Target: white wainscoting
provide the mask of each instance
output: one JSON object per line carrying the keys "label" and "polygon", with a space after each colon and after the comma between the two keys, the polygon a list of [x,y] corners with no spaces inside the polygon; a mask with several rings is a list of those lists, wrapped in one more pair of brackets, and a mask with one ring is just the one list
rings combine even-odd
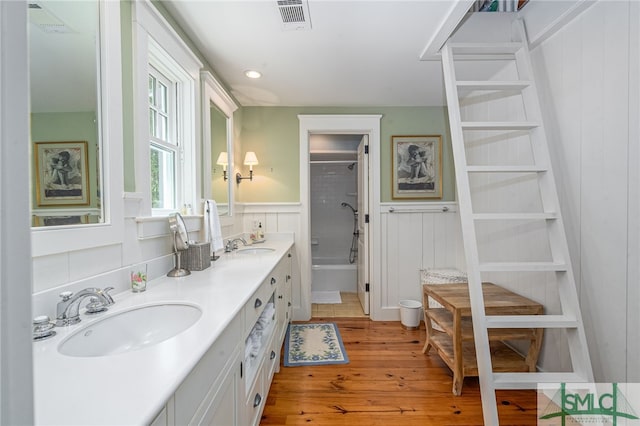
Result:
{"label": "white wainscoting", "polygon": [[434,267],[438,268],[455,267],[462,270],[466,269],[463,251],[459,217],[456,203],[438,202],[426,203],[382,203],[381,208],[381,270],[380,289],[372,289],[373,303],[380,307],[381,316],[380,320],[400,320],[399,301],[403,299],[410,299],[421,301],[420,269]]}
{"label": "white wainscoting", "polygon": [[[381,205],[381,230],[371,232],[381,232],[381,247],[375,248],[380,252],[381,268],[371,268],[383,270],[381,277],[371,277],[372,286],[371,291],[372,312],[378,312],[376,320],[400,320],[398,301],[405,298],[421,300],[419,269],[430,267],[455,267],[465,269],[457,207],[457,203],[443,202],[429,202],[425,203],[390,203]],[[297,251],[293,260],[294,270],[292,274],[293,280],[294,319],[298,319],[296,312],[300,313],[300,305],[310,301],[302,300],[302,287],[310,283],[301,283],[298,257],[300,248],[299,244],[300,208],[298,203],[238,204],[235,210],[241,214],[245,233],[250,233],[254,221],[261,222],[266,233],[275,232],[294,232]],[[395,210],[390,214],[389,209]]]}

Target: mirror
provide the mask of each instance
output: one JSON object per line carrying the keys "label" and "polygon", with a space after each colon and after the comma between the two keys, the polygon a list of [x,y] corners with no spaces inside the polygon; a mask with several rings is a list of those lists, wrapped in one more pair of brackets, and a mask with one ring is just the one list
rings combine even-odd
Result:
{"label": "mirror", "polygon": [[[88,158],[85,170],[95,164],[96,175],[88,185],[94,185],[96,196],[90,195],[90,205],[76,206],[72,205],[48,206],[47,217],[56,213],[62,216],[78,216],[82,209],[98,208],[101,214],[99,222],[75,225],[43,226],[32,228],[32,256],[37,257],[118,244],[122,244],[124,228],[124,180],[123,161],[122,52],[120,2],[112,1],[91,0],[80,2],[56,2],[62,5],[71,6],[76,13],[87,11],[86,7],[93,5],[98,11],[88,12],[98,20],[92,44],[94,47],[94,67],[98,89],[94,89],[99,107],[94,109],[95,113],[98,154],[93,158]],[[36,65],[30,63],[31,69],[46,67],[44,77],[52,86],[62,84],[48,76],[56,75],[54,69],[61,65],[62,58],[52,63]],[[69,27],[76,31],[90,23],[77,20],[77,27]],[[65,139],[61,142],[84,142],[88,139]],[[76,152],[82,153],[82,143],[75,146]],[[66,89],[71,92],[78,91],[75,86]],[[71,215],[66,212],[67,208],[74,208]],[[88,156],[91,150],[89,145],[86,151]],[[36,27],[28,31],[35,34]],[[42,5],[47,5],[51,2],[46,0]],[[34,203],[31,214],[37,208]],[[89,21],[91,17],[85,16],[84,20]],[[81,79],[77,76],[79,89]],[[32,158],[31,166],[35,163],[35,158]],[[101,48],[95,48],[96,41]],[[35,191],[35,183],[31,189]],[[31,92],[37,91],[32,87]],[[99,186],[96,181],[102,182]],[[75,33],[70,37],[76,37]]]}
{"label": "mirror", "polygon": [[232,224],[231,217],[233,213],[233,179],[228,178],[233,170],[233,114],[237,107],[235,103],[209,71],[203,71],[201,75],[203,92],[203,147],[204,159],[203,170],[209,170],[210,174],[204,173],[203,192],[203,199],[212,199],[216,202],[222,226]]}
{"label": "mirror", "polygon": [[167,277],[180,277],[190,275],[190,271],[182,267],[181,260],[181,256],[183,251],[189,248],[187,227],[182,217],[179,213],[174,213],[169,216],[169,226],[173,237],[173,241],[175,257],[175,267],[167,273]]}
{"label": "mirror", "polygon": [[63,226],[104,223],[102,176],[100,100],[99,86],[100,42],[99,31],[100,14],[98,1],[75,2],[55,0],[31,0],[29,4],[28,22],[30,70],[31,145],[32,159],[31,169],[32,183],[31,188],[32,226]]}
{"label": "mirror", "polygon": [[227,140],[228,140],[227,129],[227,118],[221,110],[212,102],[210,102],[210,113],[209,117],[211,132],[211,140],[210,138],[212,167],[211,178],[211,198],[216,201],[219,215],[224,216],[229,214],[229,170],[228,166],[229,162]]}

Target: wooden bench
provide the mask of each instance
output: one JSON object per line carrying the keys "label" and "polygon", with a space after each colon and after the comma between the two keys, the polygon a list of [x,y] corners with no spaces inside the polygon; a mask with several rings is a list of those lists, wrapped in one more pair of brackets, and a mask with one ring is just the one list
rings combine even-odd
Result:
{"label": "wooden bench", "polygon": [[[467,283],[451,284],[423,285],[423,302],[427,337],[422,353],[428,353],[432,346],[453,372],[453,392],[456,396],[461,394],[464,377],[478,376],[470,303]],[[535,372],[543,335],[543,329],[521,328],[511,329],[489,329],[489,337],[492,359],[493,372]],[[543,313],[543,305],[491,283],[483,283],[483,290],[486,315],[539,315]],[[524,357],[503,342],[511,340],[526,340],[530,342],[527,355]],[[444,308],[429,308],[429,297],[441,304]],[[444,331],[434,330],[432,322],[438,324]]]}

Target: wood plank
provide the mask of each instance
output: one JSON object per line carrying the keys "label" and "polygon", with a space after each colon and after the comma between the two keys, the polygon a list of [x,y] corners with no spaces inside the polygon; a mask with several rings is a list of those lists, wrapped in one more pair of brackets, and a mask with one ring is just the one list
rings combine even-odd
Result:
{"label": "wood plank", "polygon": [[[489,330],[489,339],[493,341],[512,340],[517,340],[524,339],[529,340],[534,337],[534,330],[530,328],[502,328],[498,329]],[[437,323],[451,336],[453,333],[453,317],[450,312],[443,308],[429,309],[426,311],[428,316]],[[462,321],[461,336],[463,341],[470,341],[474,339],[472,322],[471,317],[463,317]]]}
{"label": "wood plank", "polygon": [[[434,352],[425,356],[421,351],[425,337],[424,325],[418,330],[405,330],[397,321],[375,322],[365,319],[319,319],[313,321],[330,320],[338,325],[350,362],[345,365],[329,365],[313,367],[282,367],[274,377],[261,421],[262,425],[389,425],[415,426],[434,425],[481,425],[483,421],[479,387],[477,378],[465,378],[463,395],[455,397],[451,392],[451,371]],[[531,390],[497,391],[498,410],[502,424],[536,425],[536,392]]]}
{"label": "wood plank", "polygon": [[[515,314],[540,314],[543,310],[543,305],[491,283],[483,283],[483,290],[485,309],[486,315]],[[465,282],[460,284],[449,284],[427,285],[423,286],[424,291],[431,297],[439,303],[451,310],[457,309],[465,316],[471,316],[471,304],[468,292],[468,286]]]}

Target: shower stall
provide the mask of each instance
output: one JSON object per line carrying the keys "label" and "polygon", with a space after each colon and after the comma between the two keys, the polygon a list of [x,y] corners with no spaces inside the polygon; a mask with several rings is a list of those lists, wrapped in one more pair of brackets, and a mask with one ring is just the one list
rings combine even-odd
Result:
{"label": "shower stall", "polygon": [[357,172],[357,157],[355,147],[342,145],[340,150],[318,151],[313,149],[313,140],[311,140],[312,148],[310,155],[310,198],[311,216],[312,292],[324,291],[357,292],[357,267],[356,263],[357,251]]}

